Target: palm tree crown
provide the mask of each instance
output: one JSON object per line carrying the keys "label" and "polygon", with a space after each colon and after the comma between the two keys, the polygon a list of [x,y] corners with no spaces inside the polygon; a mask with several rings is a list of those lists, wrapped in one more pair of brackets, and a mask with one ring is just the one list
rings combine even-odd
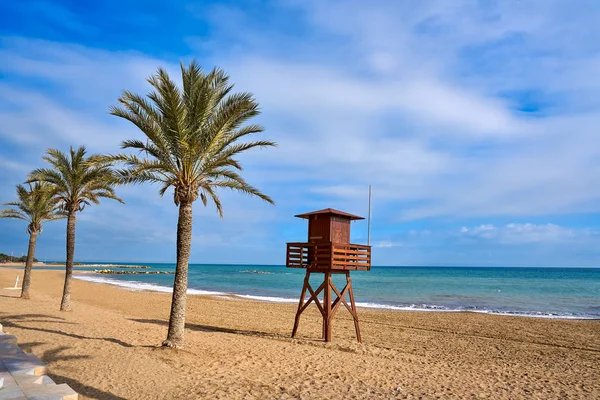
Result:
{"label": "palm tree crown", "polygon": [[194,60],[187,68],[181,63],[182,85],[181,90],[163,68],[147,80],[154,89],[146,98],[127,91],[118,99],[122,107],[112,107],[110,113],[134,123],[146,136],[148,140],[127,140],[122,143],[122,148],[138,149],[143,156],[125,154],[107,157],[103,160],[122,162],[126,167],[116,171],[122,183],[152,182],[161,184],[160,195],[164,194],[170,187],[174,187],[174,201],[177,206],[183,202],[194,202],[199,196],[205,206],[210,198],[222,217],[223,213],[221,203],[215,189],[226,188],[256,196],[272,204],[272,199],[247,183],[238,173],[242,168],[235,156],[254,147],[276,146],[274,142],[265,140],[237,143],[243,137],[264,131],[260,125],[252,124],[244,125],[249,119],[259,114],[258,105],[250,93],[229,94],[233,87],[224,71],[216,68],[205,74]]}
{"label": "palm tree crown", "polygon": [[53,192],[48,185],[40,182],[32,183],[28,184],[28,188],[22,185],[17,185],[17,191],[18,201],[10,202],[3,204],[9,208],[0,211],[0,218],[11,218],[23,220],[28,222],[27,231],[28,235],[34,233],[38,234],[42,232],[42,222],[60,219],[65,217],[63,213],[57,209],[57,205],[53,198]]}
{"label": "palm tree crown", "polygon": [[76,150],[71,146],[68,155],[57,149],[48,149],[43,159],[49,163],[53,168],[42,168],[34,170],[30,175],[30,182],[40,181],[47,183],[52,189],[56,201],[61,210],[68,212],[82,211],[88,204],[99,204],[101,197],[117,200],[122,203],[121,199],[115,195],[114,188],[116,181],[112,169],[106,164],[93,161],[94,156],[86,157],[86,148],[82,146]]}

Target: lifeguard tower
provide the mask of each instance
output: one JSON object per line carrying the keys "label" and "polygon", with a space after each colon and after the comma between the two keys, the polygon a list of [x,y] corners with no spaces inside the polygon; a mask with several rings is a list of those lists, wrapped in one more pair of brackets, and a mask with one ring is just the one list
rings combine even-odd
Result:
{"label": "lifeguard tower", "polygon": [[[292,338],[296,336],[301,314],[312,302],[316,304],[323,317],[323,326],[322,337],[327,342],[331,341],[331,327],[332,319],[342,303],[353,316],[357,340],[361,342],[358,318],[355,305],[350,272],[354,270],[369,271],[371,264],[371,246],[350,244],[350,229],[351,221],[365,218],[329,208],[294,216],[308,220],[308,243],[287,243],[286,267],[293,268],[306,268],[306,273],[292,333]],[[346,274],[346,284],[341,292],[333,285],[332,274]],[[323,274],[323,282],[315,291],[311,286],[309,280],[312,273]],[[306,291],[310,293],[308,301],[304,302]],[[323,291],[323,299],[321,304],[318,295]],[[349,295],[350,305],[345,300],[346,293]],[[332,289],[337,297],[332,301]]]}

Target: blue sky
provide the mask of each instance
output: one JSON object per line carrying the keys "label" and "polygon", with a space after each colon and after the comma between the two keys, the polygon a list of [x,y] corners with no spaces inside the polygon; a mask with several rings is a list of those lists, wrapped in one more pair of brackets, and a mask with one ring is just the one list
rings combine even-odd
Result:
{"label": "blue sky", "polygon": [[[226,218],[219,219],[215,210],[196,203],[191,262],[204,263],[284,263],[285,242],[305,239],[305,221],[292,218],[297,213],[331,207],[366,216],[368,184],[374,185],[372,240],[375,265],[570,265],[597,266],[600,254],[600,59],[600,5],[596,0],[444,1],[283,1],[277,2],[111,1],[29,1],[0,3],[0,203],[14,199],[14,185],[23,181],[30,170],[41,165],[45,148],[85,144],[92,153],[115,152],[121,140],[142,135],[125,122],[107,114],[123,89],[146,93],[145,79],[161,65],[176,74],[178,63],[196,58],[207,70],[217,65],[228,71],[238,90],[254,92],[264,113],[256,121],[266,126],[264,137],[279,142],[279,148],[256,151],[242,157],[247,179],[277,200],[276,208],[234,193],[222,193]],[[79,214],[76,257],[80,261],[174,261],[177,209],[168,195],[160,199],[154,186],[120,187],[126,205],[106,201]],[[48,223],[38,243],[38,258],[58,261],[64,258],[64,222]],[[24,225],[18,221],[1,220],[0,251],[22,255],[28,243]],[[366,242],[366,222],[353,224],[353,242]]]}

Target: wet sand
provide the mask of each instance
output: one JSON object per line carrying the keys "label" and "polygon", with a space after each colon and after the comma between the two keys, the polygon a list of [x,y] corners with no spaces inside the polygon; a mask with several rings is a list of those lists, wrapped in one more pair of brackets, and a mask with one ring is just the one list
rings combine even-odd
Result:
{"label": "wet sand", "polygon": [[557,320],[464,313],[382,311],[359,308],[363,345],[355,342],[351,316],[342,308],[333,322],[333,343],[320,342],[320,317],[314,306],[302,315],[298,340],[290,338],[296,306],[219,297],[189,296],[185,350],[162,349],[159,345],[166,335],[171,295],[163,293],[129,291],[112,286],[73,280],[72,312],[58,312],[64,274],[57,271],[33,270],[32,300],[19,300],[20,291],[1,289],[14,286],[15,276],[23,271],[1,268],[0,273],[0,321],[5,331],[17,336],[22,349],[32,352],[48,364],[53,379],[59,383],[67,383],[86,399],[196,399],[200,398],[245,399],[346,399],[433,398],[548,399],[561,398],[600,399],[600,321]]}

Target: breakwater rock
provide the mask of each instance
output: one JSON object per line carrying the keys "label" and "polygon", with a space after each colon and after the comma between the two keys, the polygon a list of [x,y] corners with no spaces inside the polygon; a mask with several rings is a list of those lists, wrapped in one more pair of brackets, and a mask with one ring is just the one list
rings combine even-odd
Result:
{"label": "breakwater rock", "polygon": [[134,275],[142,275],[140,274],[148,275],[171,274],[175,274],[175,271],[117,271],[109,269],[96,269],[92,272],[100,274],[111,274]]}
{"label": "breakwater rock", "polygon": [[110,264],[76,264],[74,265],[85,267],[108,267],[124,269],[146,269],[150,268],[149,266],[141,265],[130,265]]}
{"label": "breakwater rock", "polygon": [[[82,263],[76,262],[72,264],[77,267],[96,267],[128,269],[149,269],[151,266],[143,265],[125,265],[117,264],[95,263]],[[48,262],[42,263],[46,266],[65,266],[64,262]]]}

